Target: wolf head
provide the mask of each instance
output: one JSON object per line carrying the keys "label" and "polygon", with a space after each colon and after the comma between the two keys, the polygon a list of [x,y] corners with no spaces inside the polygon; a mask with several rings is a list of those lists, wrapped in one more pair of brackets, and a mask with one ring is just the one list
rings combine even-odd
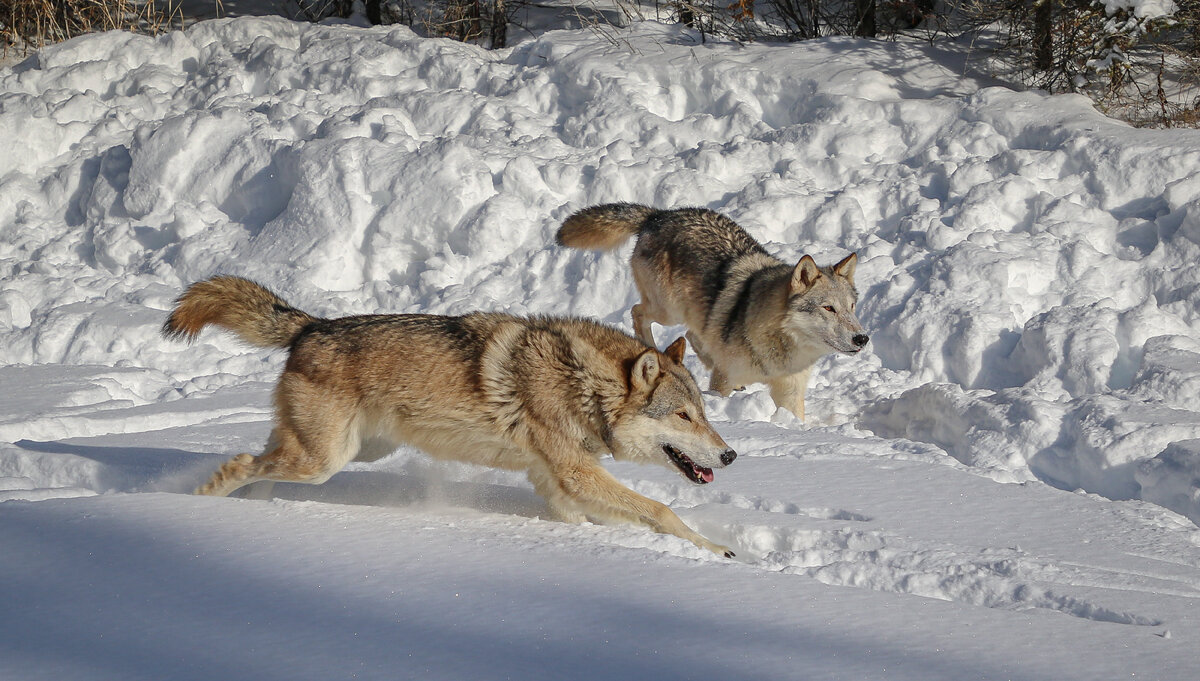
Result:
{"label": "wolf head", "polygon": [[649,348],[635,359],[629,370],[629,391],[626,402],[611,429],[612,453],[616,459],[658,464],[678,471],[687,479],[699,485],[713,481],[713,468],[723,468],[736,458],[736,452],[728,446],[707,421],[700,392],[693,378],[682,364],[686,343],[682,336],[662,353]]}
{"label": "wolf head", "polygon": [[804,255],[795,268],[791,279],[784,326],[799,342],[818,342],[838,352],[850,354],[858,353],[870,340],[855,315],[857,295],[853,277],[858,257],[853,253],[831,267],[819,268],[810,256]]}

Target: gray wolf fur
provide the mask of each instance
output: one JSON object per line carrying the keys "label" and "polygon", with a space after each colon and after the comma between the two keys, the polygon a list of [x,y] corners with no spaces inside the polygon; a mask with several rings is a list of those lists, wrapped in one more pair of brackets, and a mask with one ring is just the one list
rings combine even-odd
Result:
{"label": "gray wolf fur", "polygon": [[256,480],[322,483],[352,460],[375,460],[406,442],[436,457],[526,472],[534,487],[560,519],[577,522],[590,518],[640,523],[730,558],[734,553],[691,530],[668,507],[624,487],[598,463],[607,451],[617,459],[660,464],[701,485],[713,480],[712,468],[724,468],[737,456],[707,422],[699,389],[681,361],[686,347],[681,337],[663,353],[613,328],[582,319],[542,317],[526,318],[490,313],[447,316],[413,314],[353,316],[326,320],[303,313],[255,282],[224,275],[189,286],[163,326],[165,336],[193,340],[207,324],[231,331],[248,344],[290,350],[275,392],[275,428],[262,455],[241,454],[226,462],[196,493],[223,496]]}
{"label": "gray wolf fur", "polygon": [[774,257],[731,219],[705,208],[661,210],[637,204],[617,203],[589,207],[570,216],[556,234],[560,246],[611,251],[635,235],[638,239],[630,262],[642,301],[631,308],[634,330],[640,339],[653,346],[651,323],[688,326],[687,338],[705,366],[711,370],[710,388],[726,396],[733,390],[750,383],[766,383],[776,405],[804,418],[804,401],[812,364],[829,352],[857,353],[870,341],[855,315],[857,293],[853,279],[858,256],[853,253],[831,267],[818,267],[808,254],[793,266]]}

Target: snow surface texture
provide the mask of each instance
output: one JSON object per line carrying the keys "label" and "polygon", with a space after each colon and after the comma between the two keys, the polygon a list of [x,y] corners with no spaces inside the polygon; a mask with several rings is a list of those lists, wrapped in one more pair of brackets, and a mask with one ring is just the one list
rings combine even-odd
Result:
{"label": "snow surface texture", "polygon": [[[0,293],[0,631],[0,678],[805,678],[1198,678],[1200,664],[1200,318],[1200,133],[1133,129],[1098,115],[1085,98],[1014,92],[967,79],[940,53],[918,45],[830,39],[786,46],[703,43],[680,28],[646,24],[602,38],[588,31],[553,32],[502,52],[417,37],[404,27],[366,30],[264,19],[211,21],[155,39],[116,33],[76,38],[0,73]],[[807,425],[775,409],[762,386],[707,404],[716,425],[742,456],[704,489],[666,471],[612,465],[624,483],[670,504],[704,534],[738,549],[740,562],[719,561],[680,540],[626,527],[571,526],[539,519],[546,509],[520,475],[430,463],[409,448],[315,488],[278,485],[274,501],[182,497],[229,454],[259,451],[270,424],[270,388],[283,359],[211,332],[190,348],[158,337],[165,311],[186,284],[222,272],[252,277],[313,314],[497,311],[591,315],[625,328],[636,296],[625,256],[558,249],[552,235],[566,215],[590,204],[618,200],[722,210],[788,261],[808,252],[824,264],[858,252],[859,317],[873,336],[868,353],[823,359],[814,374]],[[688,356],[702,387],[707,373]]]}

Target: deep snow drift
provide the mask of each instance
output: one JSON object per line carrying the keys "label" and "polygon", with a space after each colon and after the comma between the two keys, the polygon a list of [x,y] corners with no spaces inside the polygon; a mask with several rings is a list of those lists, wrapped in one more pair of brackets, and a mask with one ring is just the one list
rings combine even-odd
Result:
{"label": "deep snow drift", "polygon": [[[0,670],[24,679],[53,668],[56,678],[344,675],[435,678],[647,675],[695,678],[1196,678],[1200,529],[1200,506],[1200,132],[1136,130],[1098,115],[1084,98],[1013,92],[961,77],[950,57],[921,46],[830,39],[794,45],[705,44],[679,28],[646,23],[603,39],[588,31],[556,32],[498,53],[392,30],[245,19],[209,22],[156,39],[109,33],[69,41],[0,73],[0,259],[0,500],[0,599]],[[712,560],[680,541],[632,528],[569,526],[535,518],[545,509],[521,476],[429,463],[409,449],[314,488],[276,487],[284,501],[209,500],[182,496],[227,455],[260,448],[269,420],[269,389],[283,359],[210,332],[191,348],[157,336],[166,308],[187,283],[222,272],[254,277],[313,314],[494,310],[591,315],[626,328],[635,293],[624,254],[589,254],[553,246],[560,221],[584,205],[613,200],[711,207],[732,216],[782,258],[830,262],[858,251],[859,316],[873,337],[866,354],[824,359],[815,370],[806,425],[774,409],[761,385],[707,406],[741,459],[705,489],[666,472],[613,465],[622,481],[673,506],[702,533],[740,549],[740,564]],[[181,641],[190,638],[230,656],[218,664]],[[301,650],[270,653],[284,639]],[[708,375],[689,357],[702,388]]]}

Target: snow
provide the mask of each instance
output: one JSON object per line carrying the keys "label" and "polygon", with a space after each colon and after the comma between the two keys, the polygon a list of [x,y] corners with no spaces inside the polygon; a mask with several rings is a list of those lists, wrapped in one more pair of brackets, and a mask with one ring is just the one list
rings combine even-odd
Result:
{"label": "snow", "polygon": [[1123,9],[1139,19],[1154,19],[1171,17],[1178,9],[1178,5],[1172,0],[1101,0],[1101,4],[1105,7],[1106,13],[1110,16]]}
{"label": "snow", "polygon": [[[644,22],[618,32],[554,31],[501,52],[417,36],[403,27],[366,29],[246,17],[202,23],[155,39],[110,32],[55,45],[0,73],[0,264],[0,678],[414,678],[1193,679],[1200,675],[1200,339],[1200,132],[1137,130],[1099,115],[1084,98],[1011,91],[963,74],[961,57],[923,45],[832,38],[791,45],[707,43],[683,28]],[[614,199],[724,211],[786,260],[810,253],[822,264],[858,252],[859,317],[873,337],[866,353],[824,358],[814,373],[806,424],[774,408],[763,386],[706,402],[711,419],[741,456],[710,485],[696,488],[669,471],[609,463],[624,484],[673,506],[693,528],[739,551],[735,562],[637,527],[557,524],[522,475],[432,462],[408,447],[374,464],[356,464],[321,487],[276,485],[274,499],[208,499],[185,495],[230,454],[259,451],[270,426],[270,390],[283,358],[213,332],[188,347],[157,335],[166,310],[185,285],[220,272],[253,277],[313,314],[497,311],[588,315],[625,328],[636,295],[625,255],[561,250],[552,235],[570,212]],[[690,354],[687,362],[703,388],[708,374]]]}

